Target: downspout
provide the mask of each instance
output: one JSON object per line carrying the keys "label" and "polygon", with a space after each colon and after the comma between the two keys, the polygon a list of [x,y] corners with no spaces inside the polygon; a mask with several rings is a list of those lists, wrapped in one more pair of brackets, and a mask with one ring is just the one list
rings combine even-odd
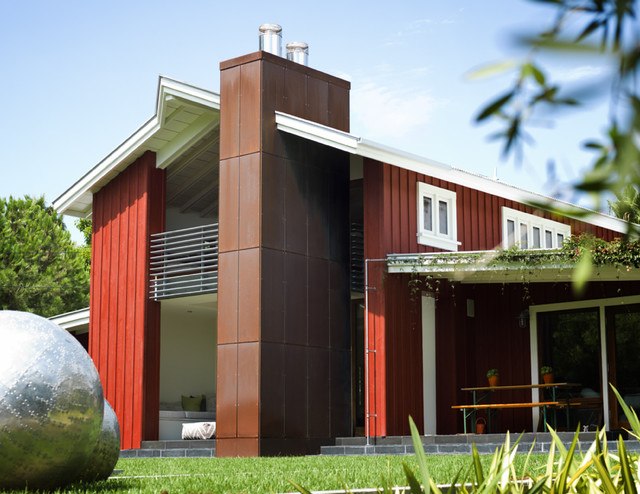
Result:
{"label": "downspout", "polygon": [[[368,294],[370,290],[375,290],[376,287],[369,287],[368,267],[370,262],[386,262],[386,259],[365,259],[365,276],[364,285],[365,301],[365,328],[364,326],[365,338],[364,344],[365,352],[365,376],[366,380],[365,393],[365,429],[366,445],[370,446],[370,437],[369,430],[371,416],[370,411],[369,388],[370,384],[369,367],[369,353],[375,353],[377,350],[369,348],[369,299]],[[373,389],[375,394],[375,386]]]}

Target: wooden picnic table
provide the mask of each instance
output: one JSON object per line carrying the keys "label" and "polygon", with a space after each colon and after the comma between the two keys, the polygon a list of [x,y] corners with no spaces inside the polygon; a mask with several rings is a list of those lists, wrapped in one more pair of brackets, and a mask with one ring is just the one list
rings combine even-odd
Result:
{"label": "wooden picnic table", "polygon": [[[464,405],[453,405],[452,409],[460,410],[463,414],[464,433],[467,434],[467,420],[472,417],[472,422],[475,422],[476,414],[478,410],[487,410],[488,426],[490,430],[490,411],[499,409],[538,408],[542,409],[545,432],[547,429],[547,409],[551,408],[555,409],[564,408],[566,412],[567,425],[569,421],[569,408],[572,406],[579,406],[580,403],[568,400],[558,400],[556,391],[561,388],[573,388],[581,386],[576,383],[561,382],[563,383],[535,384],[526,384],[472,387],[465,387],[460,390],[472,393],[472,404]],[[490,403],[484,402],[492,393],[511,390],[528,390],[538,389],[548,389],[552,392],[550,399],[545,401],[527,401],[504,403]],[[554,424],[556,418],[554,412]]]}

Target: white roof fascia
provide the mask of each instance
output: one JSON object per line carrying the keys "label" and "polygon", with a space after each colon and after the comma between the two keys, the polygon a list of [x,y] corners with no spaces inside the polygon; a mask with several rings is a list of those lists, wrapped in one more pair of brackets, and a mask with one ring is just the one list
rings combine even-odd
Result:
{"label": "white roof fascia", "polygon": [[49,320],[66,330],[70,331],[76,328],[88,325],[89,323],[89,315],[90,313],[89,308],[79,310],[50,317]]}
{"label": "white roof fascia", "polygon": [[100,162],[65,192],[53,201],[53,207],[58,213],[65,214],[71,207],[73,203],[86,193],[90,191],[91,187],[115,169],[120,162],[142,145],[159,130],[158,117],[156,115]]}
{"label": "white roof fascia", "polygon": [[168,95],[176,97],[214,109],[220,110],[220,95],[216,93],[209,91],[181,82],[160,75],[158,90],[158,97],[157,102],[159,115],[161,108],[162,96]]}
{"label": "white roof fascia", "polygon": [[56,211],[62,214],[72,214],[85,217],[87,213],[72,209],[73,204],[86,194],[91,192],[91,188],[110,173],[128,156],[137,150],[161,128],[161,122],[166,96],[178,97],[219,111],[220,105],[220,98],[218,94],[164,77],[160,77],[158,87],[156,106],[156,114],[132,135],[61,195],[53,201],[53,206]]}
{"label": "white roof fascia", "polygon": [[345,132],[281,112],[275,111],[277,129],[301,137],[358,155],[373,159],[409,170],[521,203],[542,202],[547,203],[552,207],[564,208],[568,206],[588,213],[587,217],[574,217],[574,219],[621,233],[627,232],[627,225],[625,221],[596,211],[526,190],[486,177],[455,168],[448,165],[371,141],[360,138]]}
{"label": "white roof fascia", "polygon": [[346,132],[335,129],[284,113],[275,111],[276,129],[316,142],[354,154],[357,154],[358,138]]}

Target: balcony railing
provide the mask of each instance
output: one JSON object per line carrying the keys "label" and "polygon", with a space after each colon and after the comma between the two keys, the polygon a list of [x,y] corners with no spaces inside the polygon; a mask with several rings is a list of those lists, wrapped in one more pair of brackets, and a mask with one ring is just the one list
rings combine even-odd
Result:
{"label": "balcony railing", "polygon": [[218,223],[202,226],[158,233],[151,236],[150,259],[150,298],[157,300],[171,298],[217,292],[218,272]]}

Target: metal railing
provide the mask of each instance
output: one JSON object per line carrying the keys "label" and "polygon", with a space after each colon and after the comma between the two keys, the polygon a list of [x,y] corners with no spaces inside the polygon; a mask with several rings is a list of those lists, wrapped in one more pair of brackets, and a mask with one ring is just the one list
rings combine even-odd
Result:
{"label": "metal railing", "polygon": [[350,281],[351,291],[363,293],[364,289],[364,231],[362,223],[351,223],[350,228]]}
{"label": "metal railing", "polygon": [[151,235],[150,256],[150,298],[156,300],[201,294],[217,292],[218,276],[218,223],[201,226],[164,232]]}

